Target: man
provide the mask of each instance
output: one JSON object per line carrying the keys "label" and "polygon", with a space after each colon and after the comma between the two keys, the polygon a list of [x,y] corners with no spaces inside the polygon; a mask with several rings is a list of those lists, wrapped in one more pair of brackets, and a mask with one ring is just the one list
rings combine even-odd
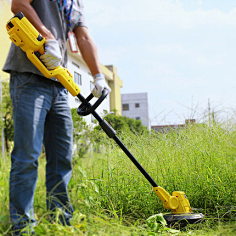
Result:
{"label": "man", "polygon": [[[25,53],[19,48],[12,44],[3,70],[7,72],[11,73],[10,84],[10,91],[13,107],[14,131],[14,148],[11,155],[12,163],[10,177],[10,216],[13,223],[13,229],[16,235],[20,234],[20,230],[27,226],[36,224],[34,217],[33,205],[34,193],[37,180],[37,175],[38,157],[41,151],[42,143],[44,143],[47,163],[46,170],[47,208],[51,211],[55,211],[56,207],[62,209],[62,213],[61,220],[64,225],[69,225],[69,221],[72,217],[73,209],[70,203],[68,195],[67,188],[71,175],[72,145],[73,127],[70,110],[67,97],[68,93],[66,89],[55,79],[46,79],[38,70],[27,58]],[[39,57],[44,62],[48,69],[53,69],[60,65],[66,67],[67,55],[66,46],[67,34],[69,30],[74,32],[81,53],[91,72],[94,77],[94,88],[93,93],[96,97],[100,96],[104,88],[110,90],[100,69],[98,59],[96,46],[89,35],[86,25],[83,13],[83,4],[81,0],[12,0],[12,13],[22,12],[41,34],[46,38],[45,45],[45,53]]]}

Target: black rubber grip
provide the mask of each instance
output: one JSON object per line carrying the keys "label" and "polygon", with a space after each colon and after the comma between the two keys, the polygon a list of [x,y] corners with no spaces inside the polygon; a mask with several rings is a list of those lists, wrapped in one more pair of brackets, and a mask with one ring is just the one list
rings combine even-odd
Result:
{"label": "black rubber grip", "polygon": [[110,92],[106,89],[104,89],[102,94],[98,99],[92,106],[89,102],[93,97],[94,97],[92,93],[85,99],[80,97],[82,96],[79,93],[77,96],[80,100],[83,103],[78,107],[77,112],[77,114],[81,116],[86,116],[92,113],[96,110],[96,109],[103,101],[107,96],[109,93]]}

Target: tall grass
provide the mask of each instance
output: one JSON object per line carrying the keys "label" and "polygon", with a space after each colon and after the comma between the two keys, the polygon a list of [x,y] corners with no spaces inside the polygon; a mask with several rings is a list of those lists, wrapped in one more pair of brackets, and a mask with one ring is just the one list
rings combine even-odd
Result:
{"label": "tall grass", "polygon": [[[181,190],[185,192],[193,208],[197,208],[202,211],[208,216],[213,215],[218,217],[231,219],[236,209],[236,148],[235,129],[227,130],[220,125],[216,125],[209,126],[202,124],[195,124],[179,131],[175,131],[165,134],[153,134],[149,136],[135,136],[131,134],[123,134],[122,139],[129,149],[142,165],[158,184],[170,192],[177,190]],[[158,212],[164,212],[162,204],[154,193],[150,185],[125,154],[115,145],[111,145],[101,154],[88,160],[82,160],[81,164],[87,173],[87,178],[91,179],[98,189],[91,194],[102,206],[111,210],[115,210],[128,217],[145,219],[149,216]]]}
{"label": "tall grass", "polygon": [[9,227],[9,223],[8,210],[9,212],[8,203],[9,196],[8,188],[9,184],[8,183],[10,166],[9,168],[9,161],[1,158],[0,161],[0,197],[1,201],[0,214],[0,232],[2,232]]}
{"label": "tall grass", "polygon": [[[70,196],[75,212],[71,227],[63,227],[56,221],[53,225],[47,221],[46,198],[44,182],[45,182],[45,157],[39,157],[39,178],[35,195],[35,216],[39,222],[35,232],[39,235],[147,235],[150,230],[145,224],[147,218],[158,213],[167,212],[163,207],[161,202],[153,191],[151,186],[120,148],[112,140],[104,138],[106,145],[101,147],[98,153],[90,153],[86,158],[74,157],[72,178],[69,187]],[[224,124],[216,125],[195,124],[178,131],[174,131],[166,134],[156,133],[139,136],[129,133],[119,135],[121,139],[131,152],[157,183],[169,192],[180,190],[185,192],[192,206],[205,214],[207,219],[215,222],[234,221],[236,217],[236,132],[235,127],[225,128]],[[0,161],[0,197],[1,201],[0,216],[0,234],[7,234],[10,225],[8,210],[8,182],[10,166],[10,161],[8,157],[5,162]]]}

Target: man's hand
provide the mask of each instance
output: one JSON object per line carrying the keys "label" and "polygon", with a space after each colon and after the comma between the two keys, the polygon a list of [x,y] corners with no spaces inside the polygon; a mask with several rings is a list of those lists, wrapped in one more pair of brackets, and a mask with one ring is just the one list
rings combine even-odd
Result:
{"label": "man's hand", "polygon": [[94,76],[94,88],[92,92],[95,97],[99,98],[102,94],[103,90],[106,89],[109,91],[110,94],[111,90],[107,83],[103,74],[98,74]]}
{"label": "man's hand", "polygon": [[54,69],[60,65],[62,58],[58,42],[57,41],[57,40],[50,39],[46,39],[45,42],[45,52],[44,54],[40,56],[40,58],[44,64],[45,64],[48,69]]}

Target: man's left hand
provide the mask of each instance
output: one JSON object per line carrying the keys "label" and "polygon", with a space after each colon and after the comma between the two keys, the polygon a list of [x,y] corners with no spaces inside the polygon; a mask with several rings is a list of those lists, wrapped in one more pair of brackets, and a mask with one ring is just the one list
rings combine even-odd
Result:
{"label": "man's left hand", "polygon": [[110,94],[111,90],[107,83],[103,74],[98,74],[94,76],[94,88],[92,92],[95,97],[99,98],[101,96],[104,89],[107,89]]}

